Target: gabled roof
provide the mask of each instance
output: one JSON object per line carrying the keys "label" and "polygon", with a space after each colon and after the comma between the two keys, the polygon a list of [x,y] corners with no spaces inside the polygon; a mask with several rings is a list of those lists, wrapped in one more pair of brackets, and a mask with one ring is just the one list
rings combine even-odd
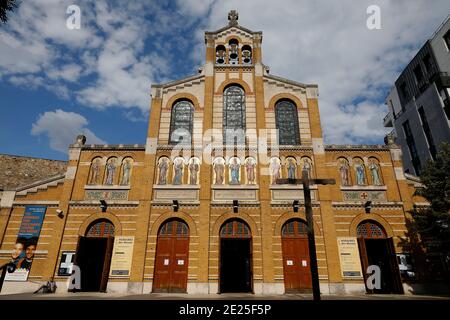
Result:
{"label": "gabled roof", "polygon": [[232,28],[236,28],[241,30],[252,35],[261,35],[262,37],[262,32],[260,31],[255,32],[238,24],[238,12],[235,10],[231,10],[228,15],[228,21],[229,19],[228,25],[221,28],[215,31],[209,31],[205,32],[205,36],[218,34]]}

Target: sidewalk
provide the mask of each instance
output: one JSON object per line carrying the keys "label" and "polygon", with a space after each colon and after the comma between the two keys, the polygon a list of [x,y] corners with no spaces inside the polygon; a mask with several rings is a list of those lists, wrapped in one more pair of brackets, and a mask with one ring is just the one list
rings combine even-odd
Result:
{"label": "sidewalk", "polygon": [[[274,295],[233,294],[220,294],[198,295],[176,294],[147,294],[131,295],[114,293],[82,292],[74,293],[64,292],[66,293],[46,294],[38,294],[28,293],[5,295],[0,295],[0,300],[312,300],[312,294],[296,294]],[[322,300],[450,300],[450,296],[412,295],[370,295],[366,294],[344,295],[328,295],[322,294]]]}

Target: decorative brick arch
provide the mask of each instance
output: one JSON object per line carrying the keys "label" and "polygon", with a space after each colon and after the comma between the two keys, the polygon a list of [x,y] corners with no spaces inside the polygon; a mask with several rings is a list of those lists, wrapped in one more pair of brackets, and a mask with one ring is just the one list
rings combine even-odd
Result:
{"label": "decorative brick arch", "polygon": [[[283,214],[276,220],[276,221],[273,233],[274,236],[281,236],[281,231],[284,224],[288,221],[294,219],[298,219],[302,220],[306,223],[308,222],[307,221],[305,213],[299,213],[287,212]],[[322,231],[320,227],[317,223],[318,222],[314,221],[314,229],[315,235],[322,235]]]}
{"label": "decorative brick arch", "polygon": [[157,236],[160,228],[162,224],[166,222],[167,220],[177,218],[182,220],[188,225],[189,229],[189,235],[192,236],[197,236],[197,230],[195,222],[190,215],[187,214],[183,212],[174,212],[170,211],[162,214],[156,219],[152,226],[150,231],[150,235],[155,236]]}
{"label": "decorative brick arch", "polygon": [[189,93],[180,93],[176,94],[169,99],[165,107],[165,109],[172,110],[173,105],[174,105],[177,100],[186,100],[190,101],[193,105],[195,110],[199,110],[201,107],[198,101],[197,97]]}
{"label": "decorative brick arch", "polygon": [[371,220],[376,222],[382,226],[386,232],[387,238],[391,238],[394,236],[392,228],[388,222],[384,218],[377,214],[372,213],[370,214],[362,213],[358,215],[352,220],[352,221],[350,225],[349,232],[349,236],[356,237],[357,237],[357,228],[360,223],[364,221]]}
{"label": "decorative brick arch", "polygon": [[95,213],[86,218],[80,226],[78,233],[79,236],[85,236],[89,226],[95,221],[101,219],[105,219],[110,221],[114,226],[114,236],[121,236],[122,234],[122,227],[119,218],[113,214],[108,212],[103,212],[99,213]]}
{"label": "decorative brick arch", "polygon": [[248,215],[244,213],[235,214],[233,213],[225,213],[218,217],[213,226],[211,235],[214,236],[219,236],[220,230],[220,229],[224,223],[228,220],[233,219],[238,219],[242,220],[247,223],[247,224],[250,228],[252,236],[252,237],[259,236],[259,232],[256,224],[254,220]]}
{"label": "decorative brick arch", "polygon": [[253,94],[253,92],[251,92],[249,85],[244,81],[240,79],[230,79],[223,81],[216,91],[216,94],[223,94],[224,91],[227,86],[234,84],[240,85],[243,88],[246,95],[251,94]]}
{"label": "decorative brick arch", "polygon": [[275,110],[275,106],[278,101],[283,99],[290,100],[296,105],[297,109],[302,109],[303,107],[303,105],[299,98],[289,93],[281,93],[277,94],[271,98],[268,107],[268,109],[273,110]]}
{"label": "decorative brick arch", "polygon": [[243,41],[241,37],[237,35],[233,34],[232,34],[228,36],[227,36],[225,40],[225,45],[227,45],[231,39],[236,39],[240,45],[241,46],[243,45]]}

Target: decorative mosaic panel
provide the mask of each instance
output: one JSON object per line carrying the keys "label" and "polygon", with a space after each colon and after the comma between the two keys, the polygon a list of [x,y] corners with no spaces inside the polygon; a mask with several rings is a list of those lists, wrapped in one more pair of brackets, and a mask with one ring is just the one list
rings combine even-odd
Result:
{"label": "decorative mosaic panel", "polygon": [[385,191],[344,191],[343,194],[343,200],[346,201],[352,201],[356,202],[367,201],[386,201],[386,195]]}
{"label": "decorative mosaic panel", "polygon": [[85,200],[128,200],[128,191],[126,190],[86,190],[85,193]]}

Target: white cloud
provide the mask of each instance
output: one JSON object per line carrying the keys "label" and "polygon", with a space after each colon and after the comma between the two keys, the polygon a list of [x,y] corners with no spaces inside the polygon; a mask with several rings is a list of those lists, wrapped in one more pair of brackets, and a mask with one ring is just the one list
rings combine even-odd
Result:
{"label": "white cloud", "polygon": [[[321,119],[327,143],[381,143],[386,129],[382,127],[382,120],[387,110],[383,103],[388,88],[392,86],[400,70],[428,38],[450,10],[449,0],[344,0],[338,1],[312,0],[231,0],[225,1],[203,0],[179,0],[175,8],[156,1],[124,1],[86,0],[79,3],[82,13],[82,30],[68,30],[65,23],[67,6],[74,3],[67,0],[24,0],[0,34],[0,77],[18,85],[47,88],[63,98],[73,98],[87,106],[100,109],[118,107],[148,112],[150,102],[149,87],[154,80],[170,79],[181,74],[176,68],[186,59],[188,64],[202,64],[204,57],[204,31],[217,29],[227,24],[227,13],[232,9],[238,9],[240,24],[256,31],[263,31],[263,62],[271,67],[271,73],[305,83],[319,84]],[[366,8],[373,3],[381,7],[382,30],[369,31],[366,26]],[[124,116],[131,120],[134,113],[123,112]],[[191,38],[185,34],[186,30],[193,30]]]}
{"label": "white cloud", "polygon": [[88,122],[86,118],[79,114],[72,112],[67,112],[57,108],[55,111],[49,111],[42,114],[39,117],[32,126],[31,134],[37,136],[44,134],[48,136],[51,149],[65,153],[67,152],[68,145],[73,143],[76,136],[83,133],[87,139],[87,143],[92,144],[105,144],[106,142],[95,135],[91,130],[87,128]]}

